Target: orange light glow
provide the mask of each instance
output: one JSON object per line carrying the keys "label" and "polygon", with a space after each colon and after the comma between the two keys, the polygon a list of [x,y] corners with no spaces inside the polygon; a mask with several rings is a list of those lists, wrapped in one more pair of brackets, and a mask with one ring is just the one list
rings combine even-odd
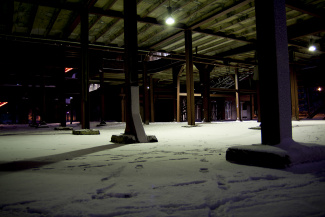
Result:
{"label": "orange light glow", "polygon": [[65,73],[66,73],[70,71],[74,69],[72,68],[65,68]]}
{"label": "orange light glow", "polygon": [[317,89],[319,92],[322,91],[322,87],[318,87]]}
{"label": "orange light glow", "polygon": [[1,107],[5,105],[9,103],[7,102],[0,102],[0,107]]}

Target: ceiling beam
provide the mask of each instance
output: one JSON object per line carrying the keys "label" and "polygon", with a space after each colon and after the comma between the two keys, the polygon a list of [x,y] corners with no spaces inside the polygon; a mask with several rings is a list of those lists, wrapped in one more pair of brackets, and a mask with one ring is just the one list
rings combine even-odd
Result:
{"label": "ceiling beam", "polygon": [[225,8],[220,12],[216,12],[218,13],[212,15],[207,18],[206,18],[203,20],[198,22],[190,27],[189,28],[193,30],[199,27],[204,24],[209,22],[215,19],[227,14],[228,13],[241,7],[244,6],[249,3],[253,1],[254,0],[242,0],[238,3],[237,3],[234,5],[229,6]]}
{"label": "ceiling beam", "polygon": [[304,4],[303,3],[296,0],[286,0],[286,7],[290,8],[294,10],[299,11],[305,14],[308,14],[315,17],[320,18],[325,18],[325,11],[323,10],[317,9],[311,6]]}

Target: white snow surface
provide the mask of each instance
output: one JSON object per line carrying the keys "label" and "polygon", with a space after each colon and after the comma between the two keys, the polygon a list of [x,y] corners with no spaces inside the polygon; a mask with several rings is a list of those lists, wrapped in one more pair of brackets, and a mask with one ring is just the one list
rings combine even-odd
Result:
{"label": "white snow surface", "polygon": [[[103,127],[96,127],[96,123],[92,123],[92,129],[100,129],[100,135],[72,135],[71,131],[55,131],[56,124],[49,124],[49,128],[31,128],[26,125],[0,125],[0,216],[43,216],[66,217],[157,216],[201,216],[235,216],[292,217],[307,216],[318,217],[325,216],[325,120],[312,120],[308,121],[293,121],[293,141],[287,141],[277,146],[288,152],[293,161],[292,166],[285,169],[274,169],[235,164],[225,160],[226,149],[233,146],[243,146],[261,143],[261,131],[248,128],[260,125],[256,121],[234,122],[218,122],[207,124],[200,124],[196,127],[185,127],[187,123],[153,123],[144,126],[147,135],[155,135],[159,143],[141,143],[125,145],[117,145],[110,142],[111,136],[124,132],[125,123],[109,123]],[[23,165],[21,170],[10,170],[10,164]],[[79,130],[81,125],[76,124],[70,125]]]}

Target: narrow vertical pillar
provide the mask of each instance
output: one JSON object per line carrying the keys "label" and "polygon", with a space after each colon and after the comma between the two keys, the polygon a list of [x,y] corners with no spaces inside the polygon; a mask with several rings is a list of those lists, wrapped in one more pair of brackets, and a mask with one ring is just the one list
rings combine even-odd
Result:
{"label": "narrow vertical pillar", "polygon": [[236,116],[237,121],[242,121],[241,112],[240,98],[239,89],[239,81],[238,68],[236,68],[235,71],[235,87],[236,93],[235,91],[236,95],[236,110],[237,118]]}
{"label": "narrow vertical pillar", "polygon": [[89,24],[88,9],[87,4],[83,4],[81,9],[81,13],[80,18],[81,16],[81,79],[82,87],[81,100],[81,125],[82,129],[90,129],[90,123],[89,102],[89,48],[88,50],[89,44]]}
{"label": "narrow vertical pillar", "polygon": [[293,64],[290,64],[290,70],[291,96],[291,100],[292,116],[292,120],[299,120],[299,107],[298,92],[298,88],[297,77],[294,62],[294,51],[290,51],[290,62]]}
{"label": "narrow vertical pillar", "polygon": [[250,94],[250,102],[251,108],[250,112],[251,114],[251,119],[250,117],[251,120],[254,119],[255,111],[255,101],[254,94]]}
{"label": "narrow vertical pillar", "polygon": [[154,102],[154,88],[153,77],[154,76],[150,75],[150,116],[151,114],[150,118],[151,122],[155,122],[155,118],[153,117],[155,117]]}
{"label": "narrow vertical pillar", "polygon": [[126,106],[125,103],[126,105],[125,100],[126,102],[125,97],[125,92],[123,86],[121,89],[121,120],[122,122],[126,122],[126,113],[125,109],[126,111],[125,106]]}
{"label": "narrow vertical pillar", "polygon": [[150,112],[149,95],[149,89],[147,73],[147,62],[145,61],[143,61],[143,93],[144,111],[144,124],[149,125],[150,117]]}
{"label": "narrow vertical pillar", "polygon": [[185,31],[185,46],[186,66],[186,79],[187,99],[187,117],[188,125],[195,125],[195,105],[194,88],[193,67],[193,63],[192,42],[192,30],[188,29],[186,30]]}
{"label": "narrow vertical pillar", "polygon": [[64,86],[65,80],[65,70],[63,67],[60,69],[58,83],[59,103],[59,112],[60,126],[62,127],[66,127],[66,106]]}
{"label": "narrow vertical pillar", "polygon": [[46,125],[46,116],[45,118],[46,114],[46,95],[45,82],[43,77],[43,83],[41,84],[42,100],[41,112],[40,117],[40,125]]}
{"label": "narrow vertical pillar", "polygon": [[173,90],[174,95],[173,100],[174,98],[174,121],[180,122],[180,118],[179,105],[180,101],[179,97],[180,89],[179,77],[183,69],[183,66],[176,66],[172,68],[173,82],[174,92]]}
{"label": "narrow vertical pillar", "polygon": [[176,121],[179,122],[181,121],[181,113],[180,108],[181,104],[179,103],[181,103],[180,98],[180,75],[177,76],[177,82],[176,80],[177,84],[176,91],[177,91],[176,96],[177,100],[176,98],[177,104],[177,112]]}
{"label": "narrow vertical pillar", "polygon": [[125,135],[132,135],[136,137],[137,142],[148,142],[147,137],[144,131],[140,115],[139,106],[139,97],[138,74],[138,53],[137,22],[137,2],[135,1],[123,0],[124,7],[124,32],[125,54],[125,63],[124,67],[125,71],[126,91],[126,122]]}
{"label": "narrow vertical pillar", "polygon": [[199,69],[200,77],[201,90],[203,103],[203,122],[210,122],[211,120],[210,98],[210,74],[214,67],[213,65],[205,65],[196,63],[195,66]]}
{"label": "narrow vertical pillar", "polygon": [[101,120],[99,125],[106,125],[105,118],[105,96],[104,79],[104,72],[100,72],[100,88],[101,104]]}
{"label": "narrow vertical pillar", "polygon": [[285,0],[273,0],[265,1],[255,0],[256,25],[257,31],[257,53],[260,83],[261,119],[261,130],[262,144],[274,145],[280,143],[286,139],[292,139],[291,109],[290,90],[290,81],[289,62],[286,19]]}

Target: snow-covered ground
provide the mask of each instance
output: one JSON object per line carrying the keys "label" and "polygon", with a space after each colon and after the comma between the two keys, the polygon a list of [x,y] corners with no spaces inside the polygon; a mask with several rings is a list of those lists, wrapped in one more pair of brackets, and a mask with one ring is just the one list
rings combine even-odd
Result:
{"label": "snow-covered ground", "polygon": [[[71,131],[54,131],[55,124],[51,124],[50,128],[42,129],[31,128],[25,125],[0,125],[0,216],[58,216],[62,217],[155,216],[228,216],[264,216],[289,217],[306,216],[325,217],[325,160],[294,165],[286,169],[281,170],[234,164],[226,161],[225,156],[227,148],[232,146],[260,144],[260,131],[248,128],[259,126],[255,120],[245,122],[219,122],[207,124],[200,124],[196,127],[185,127],[187,123],[153,123],[145,127],[146,135],[155,135],[159,142],[155,143],[120,145],[113,144],[109,141],[112,135],[123,133],[125,125],[121,123],[109,123],[104,127],[97,127],[92,122],[93,128],[100,129],[100,135],[72,135]],[[293,121],[293,137],[296,142],[325,145],[325,121],[321,120]],[[81,128],[76,123],[75,129]]]}

